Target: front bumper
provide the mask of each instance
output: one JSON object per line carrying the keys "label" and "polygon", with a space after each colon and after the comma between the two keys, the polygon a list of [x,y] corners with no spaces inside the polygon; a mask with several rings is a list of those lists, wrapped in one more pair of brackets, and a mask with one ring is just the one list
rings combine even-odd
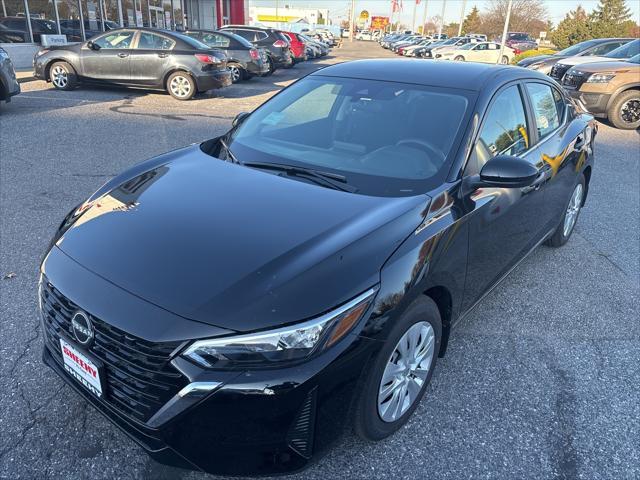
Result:
{"label": "front bumper", "polygon": [[[161,463],[218,474],[245,475],[262,475],[287,473],[301,469],[322,455],[347,424],[349,407],[363,369],[380,346],[380,342],[350,335],[324,353],[303,363],[283,368],[228,371],[206,370],[178,356],[171,361],[172,367],[181,374],[185,384],[196,382],[219,382],[221,386],[209,393],[180,396],[176,394],[146,420],[132,417],[110,398],[113,393],[108,386],[104,391],[104,398],[98,398],[65,372],[56,342],[52,340],[46,313],[41,316],[46,339],[43,355],[44,362],[105,416],[141,446],[148,454]],[[43,264],[43,281],[55,286],[72,304],[77,302],[93,317],[94,307],[102,319],[96,317],[94,324],[108,319],[104,306],[113,305],[115,325],[121,332],[127,325],[121,321],[127,311],[135,310],[136,323],[143,312],[151,313],[150,306],[128,303],[146,304],[83,268],[54,247]],[[135,344],[158,341],[157,335],[172,341],[185,341],[179,337],[181,328],[206,328],[176,316],[174,320],[160,318],[148,319],[156,328],[150,330],[150,338],[141,338],[140,324],[134,324],[124,335],[141,339]],[[98,351],[89,350],[88,354],[96,356]],[[105,370],[107,379],[112,373]]]}
{"label": "front bumper", "polygon": [[590,92],[583,92],[579,90],[566,87],[564,87],[565,92],[574,99],[579,100],[587,109],[592,115],[602,118],[607,116],[607,108],[611,95],[606,93]]}
{"label": "front bumper", "polygon": [[209,90],[223,88],[231,85],[232,81],[231,72],[227,69],[223,70],[217,70],[198,73],[194,78],[199,92],[204,92]]}

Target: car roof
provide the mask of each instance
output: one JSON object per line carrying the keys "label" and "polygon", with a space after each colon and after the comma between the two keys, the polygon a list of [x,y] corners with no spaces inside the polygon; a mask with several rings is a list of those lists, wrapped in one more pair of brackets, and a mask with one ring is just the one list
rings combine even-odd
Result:
{"label": "car roof", "polygon": [[358,60],[333,65],[314,72],[310,76],[326,76],[408,83],[473,91],[480,91],[491,79],[502,79],[504,82],[521,78],[537,78],[548,80],[547,76],[538,72],[517,67],[468,62],[443,62],[401,59],[376,59],[374,60]]}

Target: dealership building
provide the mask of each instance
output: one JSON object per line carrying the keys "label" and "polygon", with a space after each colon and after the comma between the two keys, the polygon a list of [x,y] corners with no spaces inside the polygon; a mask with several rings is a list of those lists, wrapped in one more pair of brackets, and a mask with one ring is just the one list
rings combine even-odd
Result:
{"label": "dealership building", "polygon": [[17,68],[24,68],[27,60],[30,65],[33,55],[43,42],[50,38],[56,41],[81,42],[110,29],[122,27],[145,27],[174,30],[188,28],[215,29],[227,24],[244,24],[248,18],[248,0],[0,0],[0,44],[14,60]]}

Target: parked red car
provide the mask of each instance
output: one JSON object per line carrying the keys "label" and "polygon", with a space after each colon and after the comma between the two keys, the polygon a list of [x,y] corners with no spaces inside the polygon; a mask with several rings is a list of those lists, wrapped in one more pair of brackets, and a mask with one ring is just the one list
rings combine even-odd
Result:
{"label": "parked red car", "polygon": [[286,36],[289,41],[291,50],[294,58],[294,62],[298,62],[307,60],[306,49],[306,44],[299,35],[293,32],[289,32],[283,31],[282,33]]}

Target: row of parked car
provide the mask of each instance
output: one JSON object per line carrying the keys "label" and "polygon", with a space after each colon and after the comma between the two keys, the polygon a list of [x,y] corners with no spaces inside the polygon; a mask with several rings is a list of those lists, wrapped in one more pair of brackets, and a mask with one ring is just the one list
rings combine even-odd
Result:
{"label": "row of parked car", "polygon": [[299,33],[242,25],[227,25],[218,30],[188,30],[181,32],[144,28],[116,28],[95,36],[86,42],[41,48],[34,57],[34,77],[53,83],[55,89],[68,90],[75,88],[81,83],[116,85],[165,90],[176,99],[189,100],[199,92],[220,88],[257,76],[268,76],[280,68],[292,68],[296,63],[325,56],[329,53],[332,45],[320,33]]}
{"label": "row of parked car", "polygon": [[617,128],[626,129],[636,129],[640,127],[640,39],[624,38],[605,38],[585,41],[550,55],[533,56],[519,61],[518,66],[533,69],[549,75],[562,85],[565,91],[573,98],[581,103],[585,109],[597,117],[606,118]]}

